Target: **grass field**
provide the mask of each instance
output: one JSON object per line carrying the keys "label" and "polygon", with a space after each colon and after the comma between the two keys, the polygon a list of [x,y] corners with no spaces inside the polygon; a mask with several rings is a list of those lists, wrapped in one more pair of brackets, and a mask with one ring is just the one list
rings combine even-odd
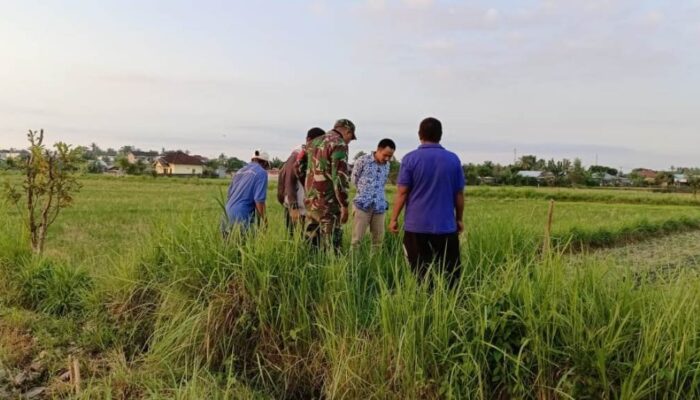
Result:
{"label": "grass field", "polygon": [[[270,227],[252,240],[223,243],[217,230],[221,211],[217,201],[226,190],[227,181],[88,177],[72,208],[65,210],[50,233],[46,258],[30,257],[23,240],[17,211],[5,203],[0,218],[0,395],[16,396],[42,385],[45,396],[86,398],[514,398],[612,398],[635,399],[700,397],[700,281],[697,277],[696,229],[700,228],[700,207],[685,195],[607,191],[558,190],[552,231],[557,244],[571,243],[581,252],[571,256],[561,250],[547,255],[540,254],[550,190],[535,195],[477,194],[482,188],[467,188],[466,233],[462,238],[463,276],[458,288],[448,289],[437,275],[433,289],[416,281],[404,262],[398,237],[388,236],[382,251],[373,254],[366,248],[352,255],[309,254],[303,242],[287,239],[272,187],[269,195]],[[66,370],[68,356],[78,359],[83,371],[80,394],[60,377]],[[654,274],[656,270],[669,271],[668,252],[678,254],[672,273]],[[597,245],[614,248],[589,253]],[[0,177],[17,183],[17,175]]]}

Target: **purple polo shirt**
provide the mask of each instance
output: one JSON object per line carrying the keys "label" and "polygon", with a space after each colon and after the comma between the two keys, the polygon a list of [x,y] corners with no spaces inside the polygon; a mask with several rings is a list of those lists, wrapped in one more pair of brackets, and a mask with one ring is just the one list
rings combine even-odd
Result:
{"label": "purple polo shirt", "polygon": [[406,154],[402,160],[397,184],[409,188],[409,193],[406,205],[404,228],[407,232],[434,234],[448,234],[457,232],[455,216],[455,194],[464,190],[465,184],[464,174],[461,163],[457,155],[445,149],[440,144],[422,144],[417,149]]}

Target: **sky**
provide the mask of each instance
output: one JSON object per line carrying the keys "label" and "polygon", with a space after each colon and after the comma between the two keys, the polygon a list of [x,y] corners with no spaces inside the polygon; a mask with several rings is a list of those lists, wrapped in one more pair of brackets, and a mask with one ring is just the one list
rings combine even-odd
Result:
{"label": "sky", "polygon": [[581,158],[585,165],[598,163],[628,170],[638,167],[700,166],[700,0],[649,1],[631,0],[433,1],[429,0],[305,1],[148,1],[12,1],[0,0],[0,148],[25,147],[27,129],[45,129],[46,141],[117,148],[128,144],[144,149],[185,149],[207,156],[227,155],[247,159],[256,147],[284,160],[312,126],[330,129],[337,118],[349,118],[356,123],[358,140],[350,144],[350,154],[372,150],[382,137],[395,139],[399,157],[418,146],[417,129],[421,120],[430,115],[443,121],[443,145],[458,154],[464,163],[490,160],[507,164],[526,153],[545,158]]}

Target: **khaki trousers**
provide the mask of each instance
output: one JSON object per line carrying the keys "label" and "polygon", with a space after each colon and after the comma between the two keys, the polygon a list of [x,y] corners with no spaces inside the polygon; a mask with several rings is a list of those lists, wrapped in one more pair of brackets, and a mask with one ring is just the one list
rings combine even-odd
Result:
{"label": "khaki trousers", "polygon": [[382,243],[385,229],[385,218],[384,213],[379,214],[369,211],[369,212],[353,207],[353,214],[352,235],[351,244],[354,248],[358,246],[369,227],[372,238],[372,244],[374,248],[380,247]]}

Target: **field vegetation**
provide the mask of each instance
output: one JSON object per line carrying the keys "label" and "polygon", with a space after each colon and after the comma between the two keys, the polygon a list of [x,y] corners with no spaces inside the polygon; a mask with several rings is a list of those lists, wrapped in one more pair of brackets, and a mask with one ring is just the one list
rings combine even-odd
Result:
{"label": "field vegetation", "polygon": [[[699,229],[700,207],[675,195],[636,192],[630,197],[654,199],[628,201],[625,192],[562,190],[555,204],[553,232],[555,252],[541,253],[549,196],[484,195],[483,190],[467,188],[466,233],[463,237],[463,276],[457,288],[447,288],[440,277],[433,276],[433,286],[416,280],[403,259],[399,237],[388,236],[382,251],[371,253],[368,244],[355,254],[310,254],[299,238],[288,239],[271,186],[269,227],[254,236],[223,241],[219,233],[220,205],[227,182],[220,180],[82,177],[83,189],[50,230],[44,257],[32,255],[16,209],[1,202],[0,225],[0,399],[36,391],[41,396],[81,398],[382,398],[683,399],[700,397],[700,282],[695,264],[678,261],[672,273],[658,274],[653,266],[641,268],[621,249],[661,248],[669,243],[692,243],[692,239],[673,240],[665,234]],[[77,362],[82,384],[76,385],[68,359]],[[697,259],[697,247],[684,248],[683,260]],[[2,179],[16,182],[19,177],[5,175]],[[592,247],[612,247],[592,254]]]}

